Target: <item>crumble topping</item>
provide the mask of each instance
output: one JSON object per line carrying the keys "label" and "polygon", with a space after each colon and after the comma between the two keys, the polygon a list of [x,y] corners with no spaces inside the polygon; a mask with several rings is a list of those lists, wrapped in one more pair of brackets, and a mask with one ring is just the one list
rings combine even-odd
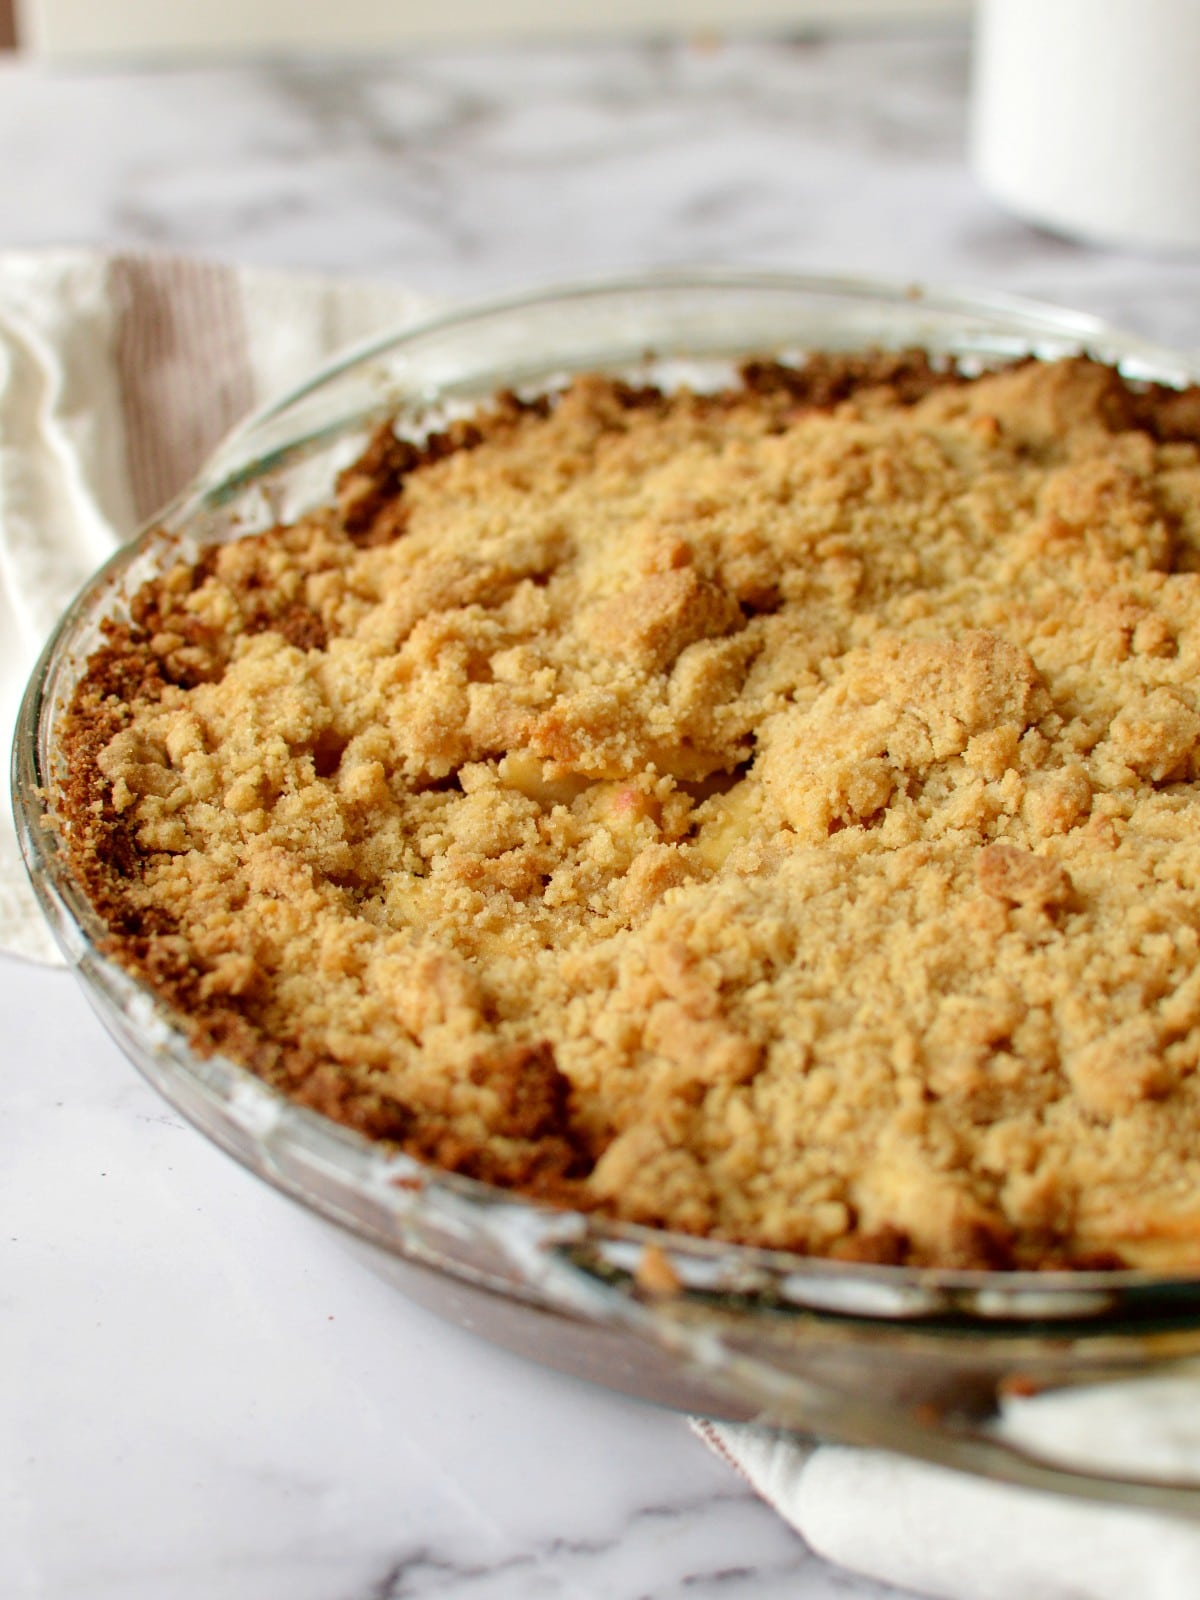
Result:
{"label": "crumble topping", "polygon": [[440,1165],[552,1201],[720,1238],[853,1259],[965,1266],[1200,1265],[1200,395],[1140,387],[1088,359],[1020,364],[969,380],[910,355],[753,364],[721,394],[663,393],[592,375],[536,403],[507,398],[418,447],[382,429],[323,510],[180,564],[144,588],[89,663],[68,718],[58,826],[118,954],[184,1011],[198,1048],[225,1051],[301,1102]]}

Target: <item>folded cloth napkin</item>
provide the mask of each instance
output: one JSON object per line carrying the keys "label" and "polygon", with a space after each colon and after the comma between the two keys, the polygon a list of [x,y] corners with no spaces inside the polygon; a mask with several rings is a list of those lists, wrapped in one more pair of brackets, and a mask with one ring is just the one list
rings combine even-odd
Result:
{"label": "folded cloth napkin", "polygon": [[[308,374],[335,350],[410,319],[426,307],[422,299],[397,286],[281,275],[164,256],[56,252],[0,254],[0,749],[7,754],[24,685],[54,621],[91,571],[187,482],[225,432],[246,413]],[[53,963],[57,953],[27,885],[7,800],[0,802],[0,952]]]}
{"label": "folded cloth napkin", "polygon": [[[0,740],[6,750],[24,683],[58,614],[92,569],[183,486],[225,432],[250,409],[293,384],[335,350],[416,316],[426,307],[398,286],[283,276],[170,257],[55,252],[0,255]],[[1099,1508],[1003,1487],[873,1451],[811,1445],[769,1431],[699,1422],[693,1425],[820,1552],[841,1565],[947,1600],[1189,1600],[1200,1595],[1200,1529],[1132,1510]],[[1013,1419],[1017,1435],[1036,1448],[1049,1435],[1078,1461],[1095,1460],[1105,1440],[1148,1440],[1139,1463],[1145,1471],[1200,1470],[1200,1413],[1189,1381],[1174,1389],[1169,1379],[1153,1393],[1047,1397]],[[7,805],[0,805],[0,952],[53,962],[56,953],[25,881]]]}

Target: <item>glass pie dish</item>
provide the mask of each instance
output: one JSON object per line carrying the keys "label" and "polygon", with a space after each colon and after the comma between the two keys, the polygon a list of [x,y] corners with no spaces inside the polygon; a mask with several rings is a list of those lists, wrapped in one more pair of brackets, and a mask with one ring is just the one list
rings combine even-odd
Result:
{"label": "glass pie dish", "polygon": [[1168,1385],[1174,1412],[1200,1395],[1200,1278],[1130,1271],[986,1272],[862,1265],[726,1244],[539,1205],[497,1188],[431,1168],[291,1103],[232,1061],[192,1049],[185,1020],[105,952],[105,929],[59,848],[51,823],[64,708],[107,619],[122,617],[133,592],[166,564],[303,513],[326,498],[333,480],[385,418],[416,431],[504,389],[539,389],[583,370],[716,385],[742,357],[917,347],[967,368],[1031,354],[1050,358],[1086,350],[1132,378],[1177,386],[1200,380],[1200,364],[1113,332],[1091,318],[1009,300],[846,280],[699,272],[572,288],[483,305],[433,319],[355,352],[247,422],[226,441],[195,482],[86,586],[49,642],[23,703],[14,753],[14,798],[20,838],[35,889],[63,950],[107,1029],[163,1097],[234,1158],[325,1221],[405,1292],[482,1334],[548,1364],[652,1400],[727,1419],[754,1420],[843,1442],[879,1446],[1023,1484],[1198,1514],[1200,1477],[1171,1471],[1172,1438],[1150,1439],[1143,1425],[1110,1426],[1100,1448],[1081,1450],[1061,1408],[1128,1400],[1135,1414],[1148,1386]]}

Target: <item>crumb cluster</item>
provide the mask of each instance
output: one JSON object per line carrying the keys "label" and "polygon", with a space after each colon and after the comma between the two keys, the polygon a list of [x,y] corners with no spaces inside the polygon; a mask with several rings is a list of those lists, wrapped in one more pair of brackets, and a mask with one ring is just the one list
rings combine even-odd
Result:
{"label": "crumb cluster", "polygon": [[718,1238],[852,1259],[961,1266],[1200,1265],[1200,395],[1134,387],[1093,361],[1027,362],[971,380],[896,356],[753,365],[721,394],[666,393],[591,375],[536,403],[507,398],[417,447],[383,429],[322,510],[178,565],[144,588],[87,666],[68,718],[58,828],[121,956],[181,1008],[199,1048],[225,1051],[301,1102],[439,1165],[548,1200]]}

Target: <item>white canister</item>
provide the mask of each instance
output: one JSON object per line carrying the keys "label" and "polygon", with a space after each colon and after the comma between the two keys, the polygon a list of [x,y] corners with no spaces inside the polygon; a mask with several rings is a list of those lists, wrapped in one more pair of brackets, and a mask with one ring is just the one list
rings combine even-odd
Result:
{"label": "white canister", "polygon": [[971,159],[982,185],[1002,204],[1029,220],[1066,233],[1109,243],[1183,248],[1200,246],[1200,0],[978,0],[971,116]]}

